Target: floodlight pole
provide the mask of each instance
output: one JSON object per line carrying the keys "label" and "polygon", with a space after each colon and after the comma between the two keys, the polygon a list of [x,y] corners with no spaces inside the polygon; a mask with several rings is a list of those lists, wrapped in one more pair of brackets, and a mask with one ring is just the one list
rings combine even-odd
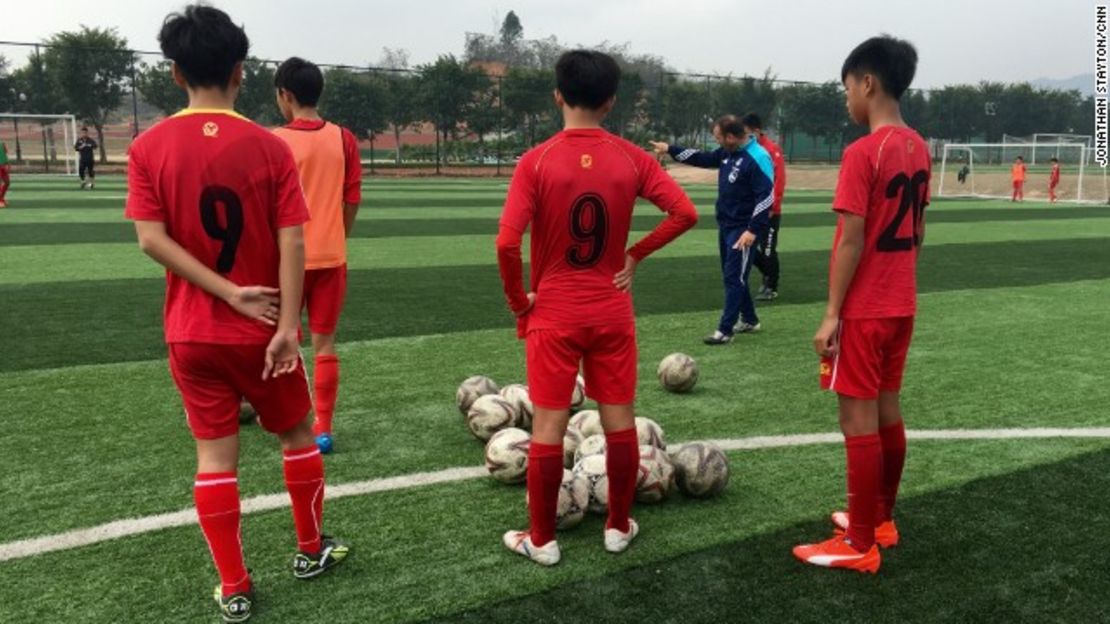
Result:
{"label": "floodlight pole", "polygon": [[138,136],[139,131],[139,127],[137,101],[137,87],[135,67],[135,59],[132,53],[130,67],[131,93],[133,121],[133,138]]}

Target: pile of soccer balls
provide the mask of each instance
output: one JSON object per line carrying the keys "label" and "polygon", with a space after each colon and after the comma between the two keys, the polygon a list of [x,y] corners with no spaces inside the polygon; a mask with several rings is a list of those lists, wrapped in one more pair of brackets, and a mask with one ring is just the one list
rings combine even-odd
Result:
{"label": "pile of soccer balls", "polygon": [[[526,477],[531,425],[534,411],[526,385],[512,384],[501,388],[487,376],[473,376],[462,382],[456,394],[456,402],[470,432],[485,443],[485,465],[494,479],[504,483],[522,483]],[[725,489],[729,479],[729,461],[721,449],[708,442],[692,442],[668,448],[663,429],[650,418],[637,417],[635,421],[640,451],[636,498],[640,503],[656,503],[666,500],[675,487],[691,498],[715,497]],[[606,442],[599,411],[584,408],[587,398],[584,380],[579,376],[572,399],[572,415],[564,440],[564,474],[558,502],[557,525],[561,530],[577,526],[588,512],[602,514],[607,512],[608,487],[605,452]],[[692,390],[698,379],[697,363],[687,355],[676,353],[665,357],[657,369],[660,383],[668,391],[682,393]]]}

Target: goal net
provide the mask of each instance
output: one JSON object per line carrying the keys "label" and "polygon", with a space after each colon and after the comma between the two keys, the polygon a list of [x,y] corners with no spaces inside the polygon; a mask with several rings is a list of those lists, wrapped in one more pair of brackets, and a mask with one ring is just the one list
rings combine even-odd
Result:
{"label": "goal net", "polygon": [[937,196],[955,197],[1010,198],[1013,190],[1011,174],[1011,167],[1018,156],[1022,157],[1026,165],[1024,195],[1027,200],[1048,200],[1049,182],[1052,165],[1051,158],[1057,158],[1061,171],[1060,180],[1055,192],[1059,201],[1084,201],[1105,202],[1109,198],[1105,170],[1088,165],[1090,149],[1083,143],[1008,143],[949,143],[944,145]]}
{"label": "goal net", "polygon": [[77,155],[73,148],[77,137],[75,116],[66,114],[50,115],[0,113],[0,142],[5,144],[8,159],[13,171],[24,173],[44,173],[73,175],[77,173]]}

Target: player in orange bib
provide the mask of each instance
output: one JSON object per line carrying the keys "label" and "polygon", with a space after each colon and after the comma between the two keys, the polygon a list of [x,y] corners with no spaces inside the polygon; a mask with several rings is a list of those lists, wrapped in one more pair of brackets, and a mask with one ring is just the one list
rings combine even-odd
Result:
{"label": "player in orange bib", "polygon": [[1013,187],[1012,202],[1020,201],[1024,201],[1023,190],[1024,184],[1026,177],[1026,166],[1023,157],[1019,155],[1015,159],[1014,163],[1011,170],[1012,182]]}
{"label": "player in orange bib", "polygon": [[305,225],[305,255],[304,304],[307,308],[315,360],[313,375],[315,415],[314,432],[321,452],[330,453],[334,448],[332,425],[339,382],[339,361],[335,348],[335,334],[346,291],[347,272],[346,239],[352,231],[361,198],[361,169],[357,141],[351,132],[320,117],[316,108],[324,87],[323,74],[315,64],[293,56],[283,62],[275,74],[278,107],[289,124],[274,131],[291,147],[296,162],[311,218]]}
{"label": "player in orange bib", "polygon": [[827,541],[797,546],[793,552],[799,560],[813,565],[876,573],[882,563],[878,547],[894,546],[900,539],[892,517],[906,454],[906,438],[900,406],[900,390],[916,312],[916,261],[924,236],[925,209],[929,202],[931,162],[927,143],[903,121],[898,101],[913,80],[917,62],[917,51],[907,42],[887,36],[868,39],[851,52],[841,69],[851,118],[871,132],[845,148],[833,202],[838,219],[831,257],[828,300],[824,318],[814,338],[814,348],[821,357],[821,386],[838,393],[840,426],[844,435],[847,459],[848,510],[831,515],[838,531]]}

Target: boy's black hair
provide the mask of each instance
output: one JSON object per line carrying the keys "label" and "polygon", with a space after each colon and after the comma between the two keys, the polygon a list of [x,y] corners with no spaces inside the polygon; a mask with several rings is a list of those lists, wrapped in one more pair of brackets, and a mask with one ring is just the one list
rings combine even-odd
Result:
{"label": "boy's black hair", "polygon": [[1019,155],[1015,157],[1015,160],[1022,160],[1024,163],[1024,159],[1023,156]]}
{"label": "boy's black hair", "polygon": [[243,28],[234,24],[225,12],[210,6],[195,4],[186,6],[182,13],[170,13],[165,19],[158,37],[163,55],[176,63],[188,85],[192,87],[213,87],[225,89],[229,84],[235,65],[245,60],[249,49],[249,41]]}
{"label": "boy's black hair", "polygon": [[600,109],[616,94],[621,76],[620,67],[612,57],[604,53],[591,50],[578,49],[564,52],[555,65],[556,85],[564,100],[570,107],[594,110]]}
{"label": "boy's black hair", "polygon": [[1058,159],[1055,157],[1051,157],[1050,160],[1052,162],[1058,162]]}
{"label": "boy's black hair", "polygon": [[318,66],[313,63],[298,57],[291,57],[283,62],[275,72],[274,81],[275,87],[290,92],[301,106],[315,107],[319,101],[324,87],[324,76]]}
{"label": "boy's black hair", "polygon": [[849,74],[859,77],[865,74],[871,74],[875,76],[886,93],[898,101],[912,82],[915,74],[918,58],[916,48],[907,41],[895,38],[889,35],[882,35],[867,40],[856,47],[843,62],[841,77],[843,83]]}
{"label": "boy's black hair", "polygon": [[743,126],[756,130],[762,130],[763,127],[761,118],[754,112],[748,112],[740,119]]}
{"label": "boy's black hair", "polygon": [[741,119],[735,115],[728,114],[718,118],[714,123],[714,127],[719,128],[723,134],[730,134],[739,137],[745,136],[744,125]]}
{"label": "boy's black hair", "polygon": [[83,132],[88,132],[89,130],[87,126],[82,126],[80,130]]}

